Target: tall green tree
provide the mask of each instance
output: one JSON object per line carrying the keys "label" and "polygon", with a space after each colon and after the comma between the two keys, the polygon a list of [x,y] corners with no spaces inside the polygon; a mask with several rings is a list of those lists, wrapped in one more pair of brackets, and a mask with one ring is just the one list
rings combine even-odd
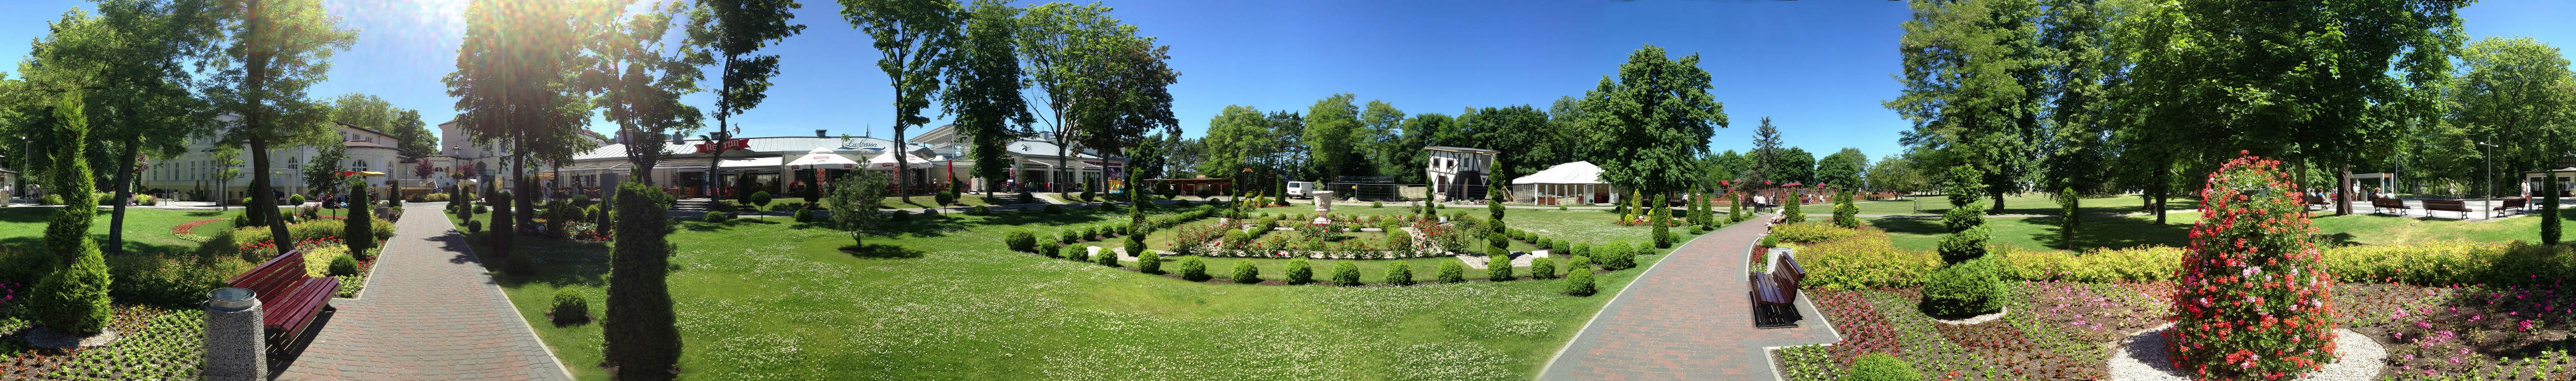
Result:
{"label": "tall green tree", "polygon": [[1697,66],[1700,59],[1697,53],[1670,60],[1662,48],[1648,45],[1634,52],[1614,77],[1606,76],[1595,89],[1586,93],[1584,126],[1593,145],[1606,147],[1621,144],[1623,149],[1601,152],[1598,157],[1603,179],[1617,186],[1651,195],[1686,189],[1701,176],[1696,159],[1705,152],[1714,130],[1728,124],[1722,105],[1709,94],[1710,74]]}
{"label": "tall green tree", "polygon": [[1753,137],[1753,149],[1745,155],[1750,158],[1751,165],[1743,169],[1739,178],[1738,189],[1752,189],[1754,182],[1776,180],[1770,176],[1781,152],[1782,137],[1777,127],[1772,124],[1768,116],[1761,118]]}
{"label": "tall green tree", "polygon": [[315,146],[316,155],[310,157],[303,165],[301,176],[309,190],[318,194],[331,194],[340,192],[346,183],[340,173],[345,170],[343,164],[348,159],[345,146],[337,144],[320,144]]}
{"label": "tall green tree", "polygon": [[[91,171],[82,152],[86,144],[56,144],[47,148],[47,161],[58,166],[47,172],[49,190],[60,195],[66,204],[46,225],[44,250],[56,256],[47,262],[51,270],[33,287],[28,303],[32,317],[53,331],[85,336],[102,331],[112,313],[109,291],[112,280],[108,276],[102,253],[88,233],[96,215]],[[35,96],[48,103],[29,113],[39,117],[35,122],[54,141],[86,142],[89,128],[86,113],[84,91],[79,88],[64,88]]]}
{"label": "tall green tree", "polygon": [[83,98],[88,105],[89,141],[48,143],[89,145],[96,148],[84,151],[92,162],[107,163],[99,173],[113,204],[105,249],[108,254],[122,254],[126,201],[132,198],[142,156],[168,157],[183,154],[187,139],[212,134],[213,107],[196,93],[200,85],[194,62],[212,57],[219,35],[209,11],[213,2],[200,0],[115,0],[98,2],[96,15],[75,9],[50,24],[51,34],[34,42],[21,70],[29,89],[47,94],[73,88],[87,89]]}
{"label": "tall green tree", "polygon": [[[2467,45],[2460,53],[2461,72],[2449,95],[2451,120],[2465,129],[2464,133],[2498,146],[2490,149],[2492,160],[2511,169],[2554,165],[2557,160],[2567,156],[2563,139],[2576,136],[2576,92],[2568,90],[2576,85],[2576,74],[2571,74],[2568,61],[2557,48],[2526,37],[2489,37]],[[2511,184],[2522,180],[2519,171],[2508,170],[2499,183]]]}
{"label": "tall green tree", "polygon": [[[1177,82],[1179,74],[1169,66],[1169,46],[1156,45],[1152,37],[1130,37],[1113,38],[1099,48],[1106,50],[1099,58],[1105,62],[1091,78],[1074,89],[1072,102],[1079,144],[1106,154],[1115,153],[1151,139],[1156,132],[1178,133],[1178,121],[1171,109],[1173,98],[1168,87]],[[1106,193],[1108,184],[1103,181],[1100,190]]]}
{"label": "tall green tree", "polygon": [[[1019,30],[1014,20],[1021,11],[998,0],[977,0],[969,11],[962,40],[953,57],[956,66],[949,71],[949,84],[943,98],[946,112],[956,116],[955,123],[961,134],[967,137],[974,164],[971,169],[973,176],[984,179],[988,184],[1001,184],[1017,164],[1010,161],[1007,145],[1023,137],[1034,119],[1021,92],[1025,86],[1015,47],[1014,34]],[[996,186],[986,186],[986,195],[990,198]]]}
{"label": "tall green tree", "polygon": [[1530,174],[1555,164],[1570,161],[1557,148],[1567,145],[1559,140],[1561,136],[1550,128],[1552,124],[1545,112],[1528,105],[1516,105],[1504,107],[1489,107],[1464,110],[1457,120],[1459,125],[1475,136],[1476,144],[1463,147],[1494,149],[1509,152],[1496,158],[1500,165],[1499,172],[1490,173],[1496,180],[1506,180]]}
{"label": "tall green tree", "polygon": [[1021,30],[1014,35],[1022,70],[1028,73],[1034,100],[1030,105],[1048,140],[1057,147],[1057,173],[1052,177],[1062,184],[1072,177],[1067,161],[1086,147],[1080,147],[1082,130],[1077,129],[1077,91],[1101,80],[1116,41],[1134,36],[1135,27],[1123,24],[1109,13],[1113,8],[1098,4],[1079,5],[1061,2],[1053,2],[1029,7],[1017,22]]}
{"label": "tall green tree", "polygon": [[437,136],[427,129],[417,110],[399,108],[378,96],[364,93],[348,93],[332,99],[330,106],[330,120],[383,133],[399,141],[395,148],[411,155],[429,155],[442,153],[438,148]]}
{"label": "tall green tree", "polygon": [[[307,89],[326,78],[333,53],[353,45],[357,32],[341,28],[338,18],[325,13],[319,0],[231,0],[210,9],[227,45],[221,58],[207,61],[217,73],[210,87],[203,89],[221,111],[239,116],[215,134],[221,142],[242,142],[250,154],[250,192],[254,201],[246,209],[252,224],[269,226],[273,237],[291,237],[278,213],[273,176],[271,153],[278,150],[272,145],[311,141],[324,136],[335,136],[323,121],[327,116],[324,107],[308,98]],[[280,253],[295,250],[292,240],[278,240],[277,249]]]}
{"label": "tall green tree", "polygon": [[1864,168],[1869,164],[1865,156],[1857,148],[1845,148],[1817,160],[1814,172],[1815,181],[1834,187],[1846,189],[1856,189],[1862,185]]}
{"label": "tall green tree", "polygon": [[2112,40],[2115,34],[2113,21],[2121,13],[2116,4],[2093,0],[2045,0],[2038,43],[2053,59],[2041,69],[2046,78],[2040,90],[2048,102],[2041,111],[2048,135],[2038,149],[2043,152],[2044,184],[2054,189],[2077,187],[2085,191],[2108,191],[2112,159],[2117,153],[2110,141],[2115,124],[2110,118],[2109,90],[2121,79],[2126,67]]}
{"label": "tall green tree", "polygon": [[1210,121],[1202,141],[1207,150],[1207,159],[1197,164],[1197,170],[1202,173],[1227,177],[1236,177],[1239,170],[1263,163],[1273,153],[1270,130],[1259,109],[1250,106],[1230,105],[1220,110]]}
{"label": "tall green tree", "polygon": [[1317,176],[1310,180],[1320,182],[1336,182],[1340,175],[1352,173],[1360,159],[1357,145],[1361,140],[1361,122],[1353,93],[1333,94],[1315,102],[1304,115],[1305,121],[1302,142],[1312,157],[1313,173]]}
{"label": "tall green tree", "polygon": [[1817,160],[1815,156],[1799,147],[1790,147],[1779,150],[1773,154],[1772,160],[1764,177],[1782,185],[1792,182],[1807,183],[1813,183],[1817,181]]}
{"label": "tall green tree", "polygon": [[1958,2],[1911,2],[1912,18],[1903,24],[1905,33],[1899,45],[1905,66],[1899,80],[1904,89],[1899,97],[1883,104],[1913,122],[1914,128],[1903,135],[1902,142],[1920,149],[1946,151],[1944,166],[1970,165],[1980,172],[1995,212],[2004,209],[2003,197],[2018,190],[2017,182],[2034,167],[2040,141],[2045,137],[2038,115],[2043,100],[2040,89],[2045,51],[2038,45],[2037,24],[2041,8],[2035,0],[1967,0]]}
{"label": "tall green tree", "polygon": [[[893,83],[895,102],[893,128],[895,147],[905,147],[905,129],[930,122],[920,111],[930,105],[931,99],[939,90],[941,77],[963,37],[961,27],[968,14],[955,0],[838,0],[843,7],[841,14],[852,26],[868,33],[872,40],[872,47],[882,53],[877,65]],[[896,196],[908,198],[909,174],[899,169],[893,180]],[[908,155],[894,155],[898,168],[908,168]]]}
{"label": "tall green tree", "polygon": [[[682,15],[693,12],[704,14],[710,11],[702,8],[693,9],[678,0],[625,15],[621,27],[602,29],[597,37],[591,39],[598,54],[598,72],[610,78],[597,84],[598,96],[591,101],[605,119],[615,123],[631,164],[629,180],[653,185],[652,172],[666,154],[662,145],[637,143],[666,141],[670,135],[684,135],[701,126],[704,115],[698,108],[681,101],[682,96],[703,91],[697,83],[705,77],[699,67],[713,63],[712,53],[705,44],[713,38],[700,38],[711,25],[697,23],[705,18],[684,19]],[[682,20],[690,21],[683,33],[687,39],[674,44],[667,35]],[[625,209],[616,209],[621,219],[627,217]]]}
{"label": "tall green tree", "polygon": [[[1411,162],[1409,153],[1420,152],[1423,147],[1411,144],[1406,139],[1407,135],[1403,127],[1407,114],[1388,103],[1380,100],[1372,100],[1365,105],[1359,117],[1362,127],[1358,144],[1360,160],[1354,167],[1365,169],[1372,175],[1391,176],[1400,184],[1421,184],[1403,180],[1421,176],[1421,164]],[[1406,174],[1415,174],[1411,178]]]}
{"label": "tall green tree", "polygon": [[[714,136],[739,129],[729,124],[729,117],[741,114],[763,102],[773,77],[779,74],[779,56],[758,52],[768,45],[800,33],[807,26],[793,23],[793,11],[802,7],[797,0],[702,0],[691,12],[685,45],[705,48],[706,60],[717,66],[716,109],[713,115],[717,121]],[[717,171],[708,171],[705,184],[718,184]],[[716,168],[723,151],[710,156],[709,167]]]}
{"label": "tall green tree", "polygon": [[592,95],[598,78],[608,74],[598,71],[600,58],[585,37],[599,35],[613,23],[612,14],[600,12],[601,4],[562,2],[523,3],[492,0],[469,3],[464,17],[468,30],[462,39],[455,70],[442,78],[459,111],[456,122],[474,142],[502,147],[507,155],[502,163],[511,200],[506,221],[496,212],[490,251],[505,258],[512,250],[513,226],[533,225],[538,194],[533,168],[538,163],[569,161],[571,155],[594,147],[580,133],[591,121]]}

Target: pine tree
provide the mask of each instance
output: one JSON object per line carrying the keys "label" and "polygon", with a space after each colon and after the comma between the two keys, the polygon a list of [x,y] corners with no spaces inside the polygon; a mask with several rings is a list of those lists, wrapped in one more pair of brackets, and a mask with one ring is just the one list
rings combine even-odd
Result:
{"label": "pine tree", "polygon": [[[47,251],[58,256],[50,262],[58,265],[35,285],[29,298],[30,310],[35,320],[58,332],[78,334],[100,333],[111,316],[109,289],[111,283],[101,250],[88,233],[97,211],[93,193],[93,174],[83,151],[86,144],[50,144],[47,161],[56,165],[46,172],[50,190],[61,196],[65,205],[47,225],[44,243]],[[40,127],[49,127],[54,142],[86,142],[88,129],[81,92],[68,90],[53,104],[45,107],[51,110],[37,122]]]}
{"label": "pine tree", "polygon": [[371,202],[367,199],[370,195],[366,188],[366,182],[361,178],[352,177],[346,180],[350,189],[347,208],[349,212],[345,220],[343,235],[345,244],[352,255],[364,255],[365,251],[374,247],[376,239],[372,234]]}

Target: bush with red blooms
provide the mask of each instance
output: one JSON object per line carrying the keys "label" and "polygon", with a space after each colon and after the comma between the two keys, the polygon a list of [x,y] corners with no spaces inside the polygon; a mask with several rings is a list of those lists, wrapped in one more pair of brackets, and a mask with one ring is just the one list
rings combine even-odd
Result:
{"label": "bush with red blooms", "polygon": [[2308,238],[2314,230],[2297,197],[2298,192],[2279,162],[2248,155],[2228,161],[2209,177],[2202,193],[2202,218],[2189,232],[2190,246],[2177,275],[2177,290],[2172,299],[2176,323],[2170,334],[2174,365],[2200,379],[2235,380],[2265,380],[2296,378],[2335,360],[2334,335],[2333,277],[2325,271],[2322,253]]}

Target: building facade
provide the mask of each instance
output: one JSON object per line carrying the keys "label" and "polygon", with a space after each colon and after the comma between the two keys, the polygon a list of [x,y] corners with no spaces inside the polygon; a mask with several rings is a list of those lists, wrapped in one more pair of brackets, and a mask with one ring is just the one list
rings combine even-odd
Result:
{"label": "building facade", "polygon": [[1439,146],[1429,146],[1424,149],[1428,152],[1426,178],[1437,201],[1450,201],[1481,199],[1485,194],[1485,186],[1490,180],[1483,171],[1491,165],[1498,155],[1499,151],[1483,149]]}
{"label": "building facade", "polygon": [[[189,201],[227,200],[244,198],[251,182],[250,154],[241,152],[235,159],[241,162],[230,164],[218,161],[214,154],[217,141],[214,137],[196,137],[189,140],[184,153],[171,157],[146,158],[136,186],[138,191],[172,200]],[[401,141],[384,132],[333,122],[340,143],[344,149],[345,159],[338,163],[343,170],[385,172],[389,177],[368,177],[368,186],[374,188],[386,186],[408,157],[398,149]],[[308,145],[273,147],[268,154],[270,162],[269,180],[274,189],[285,194],[310,194],[310,188],[305,182],[303,171],[320,152],[318,146]],[[238,119],[233,115],[222,115],[217,120],[228,123]],[[226,170],[239,170],[231,176],[225,176]]]}

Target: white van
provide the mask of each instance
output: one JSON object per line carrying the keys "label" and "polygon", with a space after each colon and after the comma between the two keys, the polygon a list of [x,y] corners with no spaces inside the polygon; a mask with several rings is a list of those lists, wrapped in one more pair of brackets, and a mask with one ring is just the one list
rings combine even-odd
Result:
{"label": "white van", "polygon": [[1317,185],[1313,182],[1295,181],[1291,181],[1286,184],[1286,190],[1287,196],[1297,198],[1311,198],[1310,191],[1316,190]]}

